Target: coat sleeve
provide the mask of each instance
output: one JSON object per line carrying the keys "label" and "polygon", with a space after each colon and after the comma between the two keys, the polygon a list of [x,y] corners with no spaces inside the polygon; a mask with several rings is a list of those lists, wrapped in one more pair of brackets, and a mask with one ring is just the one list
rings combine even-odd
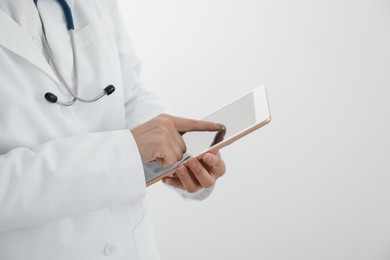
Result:
{"label": "coat sleeve", "polygon": [[[140,77],[141,64],[135,52],[131,41],[129,37],[120,12],[116,0],[107,0],[112,20],[116,29],[116,37],[122,69],[124,91],[126,111],[127,127],[131,129],[138,125],[143,123],[162,113],[166,113],[167,111],[161,104],[156,95],[147,89],[143,83]],[[195,193],[188,193],[187,191],[180,189],[175,189],[183,198],[193,200],[204,200],[212,193],[213,188],[208,189],[202,189]],[[139,121],[135,121],[134,119],[139,119]]]}
{"label": "coat sleeve", "polygon": [[91,211],[103,208],[117,202],[132,201],[138,200],[144,197],[146,189],[143,174],[142,164],[134,141],[129,130],[121,130],[112,132],[94,133],[64,138],[48,142],[32,149],[24,148],[16,148],[7,153],[0,156],[0,231],[4,231],[38,225],[53,220],[81,215]]}

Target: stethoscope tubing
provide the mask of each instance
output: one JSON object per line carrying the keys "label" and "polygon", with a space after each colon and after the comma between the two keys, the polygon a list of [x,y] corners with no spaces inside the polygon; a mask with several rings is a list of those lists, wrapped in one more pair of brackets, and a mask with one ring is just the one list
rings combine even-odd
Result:
{"label": "stethoscope tubing", "polygon": [[[78,55],[75,41],[74,24],[72,12],[69,6],[65,0],[57,0],[61,6],[65,15],[70,38],[73,57],[73,61],[75,81],[75,86],[73,91],[70,86],[69,86],[61,73],[60,73],[56,63],[46,35],[45,28],[41,17],[40,16],[43,29],[44,39],[44,46],[48,51],[49,58],[52,63],[55,73],[59,80],[61,85],[66,88],[66,89],[73,98],[72,100],[67,102],[61,101],[58,98],[55,94],[49,92],[45,94],[45,98],[48,102],[53,103],[57,103],[64,106],[70,106],[74,105],[76,101],[80,101],[86,103],[92,103],[97,101],[103,97],[111,94],[115,91],[115,87],[111,85],[107,86],[100,94],[94,97],[88,99],[82,98],[78,96],[79,86],[79,66]],[[36,6],[38,0],[34,0]]]}

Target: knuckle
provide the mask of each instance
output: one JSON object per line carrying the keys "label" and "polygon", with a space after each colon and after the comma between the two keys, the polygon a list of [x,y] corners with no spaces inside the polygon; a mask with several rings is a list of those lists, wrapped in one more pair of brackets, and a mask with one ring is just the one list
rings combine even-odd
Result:
{"label": "knuckle", "polygon": [[167,157],[169,158],[164,158],[163,165],[161,166],[166,167],[173,164],[174,162],[175,164],[175,160],[171,158]]}
{"label": "knuckle", "polygon": [[226,172],[226,169],[224,165],[222,169],[221,167],[221,169],[218,173],[218,175],[217,173],[218,177],[222,177]]}
{"label": "knuckle", "polygon": [[205,188],[211,188],[213,185],[214,187],[215,181],[209,181],[203,184],[204,189]]}
{"label": "knuckle", "polygon": [[193,129],[196,129],[200,127],[198,127],[199,125],[199,121],[195,120],[196,119],[192,119],[188,122],[189,126]]}
{"label": "knuckle", "polygon": [[190,176],[188,173],[189,172],[184,172],[180,175],[180,179],[185,182],[189,181],[191,177]]}
{"label": "knuckle", "polygon": [[167,140],[164,136],[160,135],[156,137],[155,136],[154,142],[156,146],[157,148],[158,146],[158,149],[164,148],[167,141]]}
{"label": "knuckle", "polygon": [[169,118],[169,115],[165,113],[161,113],[161,114],[156,117],[158,118]]}
{"label": "knuckle", "polygon": [[218,166],[218,160],[216,160],[214,156],[211,155],[209,161],[207,162],[209,166],[214,167]]}
{"label": "knuckle", "polygon": [[164,158],[164,154],[160,151],[162,150],[154,150],[152,154],[153,158],[158,160],[162,160]]}
{"label": "knuckle", "polygon": [[160,117],[156,117],[158,118],[155,118],[154,123],[158,126],[156,127],[160,127],[164,125],[164,122],[166,119]]}
{"label": "knuckle", "polygon": [[199,173],[199,168],[197,163],[195,161],[194,163],[186,164],[191,171],[195,173]]}
{"label": "knuckle", "polygon": [[196,187],[188,187],[187,190],[189,193],[194,193],[198,191],[198,188]]}
{"label": "knuckle", "polygon": [[159,119],[158,123],[165,127],[170,127],[174,124],[173,123],[170,119],[163,117],[164,118],[159,118]]}
{"label": "knuckle", "polygon": [[160,140],[160,142],[162,138],[164,141],[168,139],[169,135],[169,130],[162,125],[160,124],[158,125],[156,125],[154,131],[154,136],[155,138]]}
{"label": "knuckle", "polygon": [[158,126],[158,128],[159,134],[165,138],[167,136],[168,136],[170,131],[169,131],[165,125],[161,124]]}

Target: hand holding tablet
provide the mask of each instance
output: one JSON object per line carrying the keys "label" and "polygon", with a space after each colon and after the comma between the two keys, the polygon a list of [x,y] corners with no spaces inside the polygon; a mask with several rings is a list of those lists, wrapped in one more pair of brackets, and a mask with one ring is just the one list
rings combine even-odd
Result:
{"label": "hand holding tablet", "polygon": [[203,120],[223,124],[225,128],[208,129],[212,131],[196,131],[187,132],[182,136],[184,140],[187,150],[182,159],[165,167],[155,161],[144,164],[145,178],[148,186],[162,179],[175,173],[175,169],[184,162],[191,156],[200,159],[202,155],[208,152],[216,153],[222,148],[269,123],[271,119],[266,89],[265,85],[257,88],[227,105],[206,116]]}

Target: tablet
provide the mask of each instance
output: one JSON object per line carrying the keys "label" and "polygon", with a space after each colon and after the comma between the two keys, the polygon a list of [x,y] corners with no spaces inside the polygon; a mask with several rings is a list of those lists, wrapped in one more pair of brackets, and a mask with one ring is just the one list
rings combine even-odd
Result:
{"label": "tablet", "polygon": [[156,162],[149,162],[144,165],[145,178],[147,186],[157,182],[163,178],[171,175],[175,173],[175,168],[192,156],[200,159],[202,155],[207,152],[215,152],[256,130],[268,124],[271,120],[271,116],[268,101],[266,86],[263,85],[242,96],[205,117],[204,116],[203,120],[224,124],[225,128],[217,132],[201,132],[197,131],[184,133],[183,137],[187,150],[182,159],[176,163],[167,167],[162,167]]}

